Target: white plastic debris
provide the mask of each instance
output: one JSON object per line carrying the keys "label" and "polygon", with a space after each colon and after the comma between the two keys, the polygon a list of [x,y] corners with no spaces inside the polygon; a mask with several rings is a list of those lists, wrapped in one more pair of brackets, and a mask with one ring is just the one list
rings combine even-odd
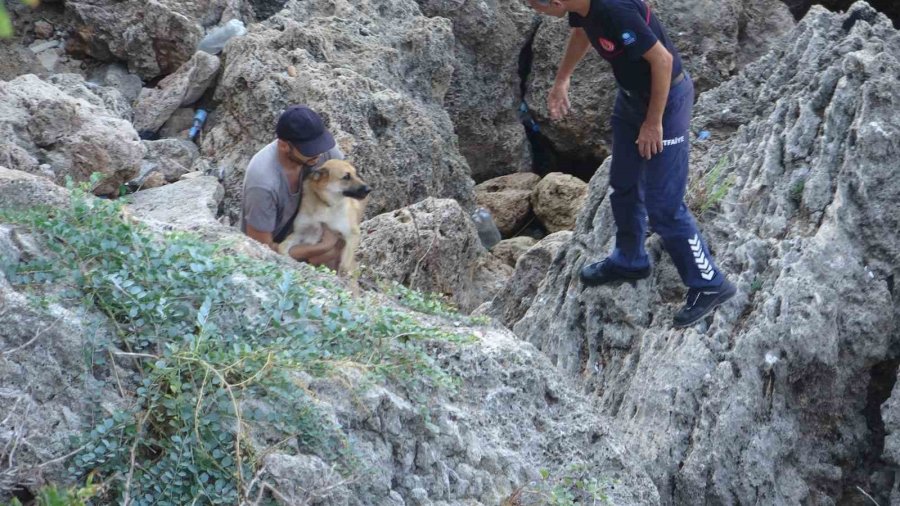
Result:
{"label": "white plastic debris", "polygon": [[228,41],[235,37],[243,36],[247,32],[243,22],[237,19],[232,19],[223,25],[210,30],[208,34],[201,40],[197,49],[214,55],[220,53]]}

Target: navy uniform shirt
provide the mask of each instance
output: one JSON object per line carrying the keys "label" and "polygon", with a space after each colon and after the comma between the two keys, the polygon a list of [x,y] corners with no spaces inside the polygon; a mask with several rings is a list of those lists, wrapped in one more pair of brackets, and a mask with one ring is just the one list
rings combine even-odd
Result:
{"label": "navy uniform shirt", "polygon": [[627,90],[643,93],[649,93],[651,86],[651,72],[649,63],[641,57],[658,41],[673,55],[673,78],[678,76],[682,71],[682,62],[680,56],[648,4],[641,0],[591,0],[588,16],[583,16],[573,12],[569,13],[569,26],[583,28],[591,43],[601,56],[612,64],[614,74],[619,85]]}

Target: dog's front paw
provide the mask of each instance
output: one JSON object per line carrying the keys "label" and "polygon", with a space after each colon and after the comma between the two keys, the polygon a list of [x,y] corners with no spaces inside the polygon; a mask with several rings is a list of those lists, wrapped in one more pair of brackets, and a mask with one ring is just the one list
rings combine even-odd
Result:
{"label": "dog's front paw", "polygon": [[289,256],[289,251],[292,245],[287,241],[284,241],[278,244],[278,253],[282,255]]}

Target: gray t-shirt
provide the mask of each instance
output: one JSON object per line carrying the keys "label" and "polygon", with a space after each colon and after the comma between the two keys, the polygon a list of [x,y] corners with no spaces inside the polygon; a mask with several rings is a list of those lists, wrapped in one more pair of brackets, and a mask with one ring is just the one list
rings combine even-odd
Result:
{"label": "gray t-shirt", "polygon": [[[291,193],[283,167],[278,160],[277,139],[261,149],[250,161],[245,172],[242,200],[240,227],[242,232],[246,233],[246,225],[250,224],[253,228],[262,232],[272,232],[274,238],[279,238],[286,231],[299,206],[301,193]],[[316,165],[316,169],[330,159],[344,159],[343,152],[336,146],[322,155]]]}

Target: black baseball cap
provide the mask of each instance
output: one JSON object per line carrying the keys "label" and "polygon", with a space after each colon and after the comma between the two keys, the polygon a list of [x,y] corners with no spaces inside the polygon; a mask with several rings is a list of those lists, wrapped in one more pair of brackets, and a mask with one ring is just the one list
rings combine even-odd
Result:
{"label": "black baseball cap", "polygon": [[335,140],[325,127],[324,123],[318,114],[305,105],[295,105],[286,109],[279,117],[276,128],[276,134],[278,138],[290,143],[300,151],[304,156],[311,157],[319,155],[335,147]]}

